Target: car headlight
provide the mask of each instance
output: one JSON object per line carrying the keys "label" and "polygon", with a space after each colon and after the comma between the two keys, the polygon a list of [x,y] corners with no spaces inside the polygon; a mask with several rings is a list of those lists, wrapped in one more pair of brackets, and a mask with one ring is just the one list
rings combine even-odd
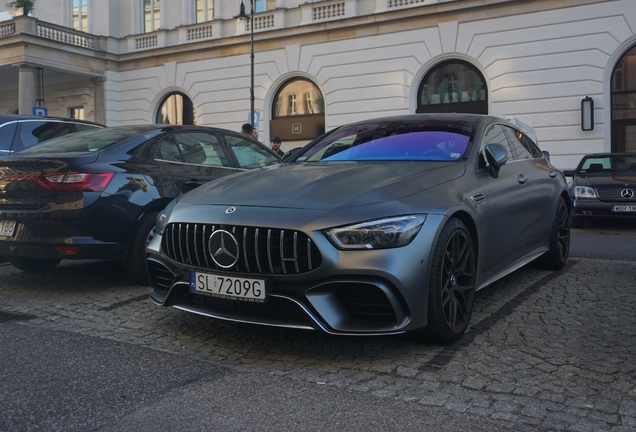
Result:
{"label": "car headlight", "polygon": [[155,233],[159,235],[163,235],[163,233],[168,223],[170,215],[173,209],[176,204],[176,200],[173,200],[165,209],[159,212],[156,218]]}
{"label": "car headlight", "polygon": [[394,248],[404,246],[410,243],[419,231],[426,218],[426,215],[414,215],[410,216],[403,216],[371,221],[348,226],[329,229],[324,231],[325,234],[338,249],[373,249]]}
{"label": "car headlight", "polygon": [[575,186],[574,191],[574,196],[575,198],[579,198],[590,199],[597,198],[597,196],[593,188],[588,187],[584,186]]}

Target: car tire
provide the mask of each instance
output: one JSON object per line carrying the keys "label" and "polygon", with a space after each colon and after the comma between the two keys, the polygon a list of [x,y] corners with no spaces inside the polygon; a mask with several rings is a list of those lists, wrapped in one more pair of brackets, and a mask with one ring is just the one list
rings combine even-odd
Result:
{"label": "car tire", "polygon": [[472,313],[475,294],[476,270],[476,259],[471,237],[465,225],[459,219],[451,218],[442,229],[434,251],[429,279],[428,298],[428,325],[420,332],[423,338],[430,342],[444,344],[451,344],[459,340],[467,329]]}
{"label": "car tire", "polygon": [[45,272],[51,270],[56,266],[62,261],[59,259],[52,259],[34,258],[14,256],[6,256],[7,261],[15,267],[23,271],[28,272]]}
{"label": "car tire", "polygon": [[146,258],[146,254],[145,250],[148,243],[154,235],[154,229],[158,212],[148,212],[142,216],[136,226],[130,245],[128,255],[122,264],[128,275],[134,282],[144,285],[148,285],[149,281],[145,263]]}
{"label": "car tire", "polygon": [[567,262],[569,255],[570,248],[571,222],[570,211],[564,198],[560,196],[554,215],[550,233],[549,246],[549,250],[537,259],[538,266],[550,270],[559,270],[563,268]]}

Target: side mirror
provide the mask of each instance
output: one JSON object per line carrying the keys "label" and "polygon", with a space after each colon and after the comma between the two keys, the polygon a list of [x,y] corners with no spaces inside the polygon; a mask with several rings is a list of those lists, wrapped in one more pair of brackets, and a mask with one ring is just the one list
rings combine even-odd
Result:
{"label": "side mirror", "polygon": [[486,159],[488,163],[491,175],[495,178],[498,178],[498,174],[501,167],[506,163],[508,158],[506,149],[503,145],[496,143],[485,145],[484,151]]}
{"label": "side mirror", "polygon": [[282,162],[286,161],[288,159],[300,150],[302,149],[302,147],[298,147],[285,152],[285,153],[282,158],[281,161]]}
{"label": "side mirror", "polygon": [[574,175],[574,170],[572,169],[567,169],[569,170],[564,170],[562,171],[565,176],[568,177],[573,177]]}
{"label": "side mirror", "polygon": [[542,153],[547,160],[550,161],[550,154],[549,152],[544,150],[543,152],[542,150]]}

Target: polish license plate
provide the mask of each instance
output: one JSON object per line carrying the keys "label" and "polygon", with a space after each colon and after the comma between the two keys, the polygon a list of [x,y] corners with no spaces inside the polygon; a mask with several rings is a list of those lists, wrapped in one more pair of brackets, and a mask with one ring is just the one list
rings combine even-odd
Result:
{"label": "polish license plate", "polygon": [[615,212],[636,212],[636,205],[616,205],[612,206],[612,211]]}
{"label": "polish license plate", "polygon": [[16,224],[16,222],[12,220],[11,221],[3,220],[5,221],[0,221],[0,236],[4,236],[9,237],[13,236]]}
{"label": "polish license plate", "polygon": [[225,276],[196,272],[190,272],[190,291],[228,299],[255,302],[264,302],[266,297],[265,280],[261,279],[256,279]]}

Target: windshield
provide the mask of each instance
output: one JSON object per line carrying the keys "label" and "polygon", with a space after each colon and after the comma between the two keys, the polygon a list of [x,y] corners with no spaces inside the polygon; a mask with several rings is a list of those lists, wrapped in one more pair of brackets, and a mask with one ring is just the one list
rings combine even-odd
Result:
{"label": "windshield", "polygon": [[[23,154],[37,154],[44,153],[48,154],[71,153],[82,153],[93,152],[101,150],[111,146],[143,131],[136,128],[121,127],[123,128],[106,128],[95,130],[79,132],[48,140],[34,146],[16,153]],[[157,134],[158,131],[153,130],[146,133],[148,139]]]}
{"label": "windshield", "polygon": [[636,156],[608,155],[607,156],[589,157],[584,159],[579,166],[578,173],[583,174],[606,173],[636,173]]}
{"label": "windshield", "polygon": [[470,138],[471,127],[460,123],[436,123],[423,121],[418,123],[398,122],[360,124],[345,127],[329,135],[306,151],[296,161],[303,162],[358,161],[453,161],[461,159],[466,151]]}

